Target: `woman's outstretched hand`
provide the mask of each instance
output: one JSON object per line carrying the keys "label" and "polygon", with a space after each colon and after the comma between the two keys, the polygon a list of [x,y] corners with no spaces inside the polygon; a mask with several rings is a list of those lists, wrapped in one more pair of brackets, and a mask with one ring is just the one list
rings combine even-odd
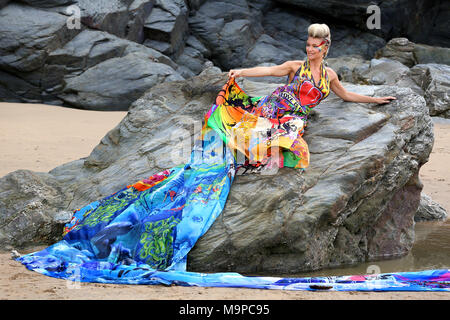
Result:
{"label": "woman's outstretched hand", "polygon": [[232,78],[235,77],[233,78],[241,77],[241,71],[243,70],[230,70],[228,74],[229,79],[230,78]]}
{"label": "woman's outstretched hand", "polygon": [[375,102],[378,104],[384,104],[388,103],[392,100],[396,100],[396,97],[388,96],[384,96],[386,97],[377,97],[375,98]]}

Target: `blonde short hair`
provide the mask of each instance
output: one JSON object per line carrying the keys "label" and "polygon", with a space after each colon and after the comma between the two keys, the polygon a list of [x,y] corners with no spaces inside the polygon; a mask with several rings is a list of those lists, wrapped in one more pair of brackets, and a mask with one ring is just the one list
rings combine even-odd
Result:
{"label": "blonde short hair", "polygon": [[321,38],[327,40],[327,42],[326,46],[328,47],[326,53],[325,58],[328,54],[329,48],[331,44],[331,36],[329,27],[325,24],[321,24],[315,23],[316,24],[311,24],[308,28],[308,36],[310,37],[317,38]]}

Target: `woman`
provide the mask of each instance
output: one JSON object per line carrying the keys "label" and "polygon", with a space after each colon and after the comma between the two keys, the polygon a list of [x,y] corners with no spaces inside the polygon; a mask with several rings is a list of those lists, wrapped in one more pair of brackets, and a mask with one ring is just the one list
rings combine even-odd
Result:
{"label": "woman", "polygon": [[[311,24],[308,29],[308,39],[306,44],[307,64],[309,61],[309,71],[308,75],[315,85],[316,83],[315,79],[319,79],[318,84],[324,76],[326,79],[327,85],[334,93],[345,101],[351,102],[372,103],[382,104],[387,103],[396,98],[391,96],[381,97],[370,97],[347,91],[341,84],[335,71],[328,67],[324,67],[324,59],[327,55],[331,44],[331,39],[329,27],[325,24]],[[234,70],[230,70],[228,75],[235,78],[240,77],[255,77],[274,76],[278,77],[285,76],[289,76],[288,83],[292,83],[293,78],[306,61],[299,60],[294,61],[288,61],[280,65],[268,67],[257,67],[246,69]],[[325,72],[321,71],[325,68]]]}
{"label": "woman", "polygon": [[[276,164],[305,169],[309,160],[306,143],[301,138],[306,117],[310,109],[328,95],[330,86],[340,96],[350,101],[386,103],[393,97],[374,98],[366,97],[344,91],[332,69],[324,69],[322,61],[329,47],[329,30],[324,26],[313,25],[309,29],[307,62],[293,61],[271,68],[262,67],[230,71],[230,78],[206,115],[201,136],[197,140],[189,162],[166,170],[130,185],[105,198],[93,202],[74,212],[73,220],[65,226],[62,240],[44,250],[26,255],[17,259],[30,269],[53,277],[90,282],[147,284],[187,284],[223,286],[244,286],[255,287],[254,279],[234,275],[222,274],[203,275],[185,272],[187,255],[196,242],[209,228],[224,208],[236,171],[240,166],[256,168],[265,167],[283,148],[282,158],[284,162]],[[234,81],[235,76],[259,76],[263,75],[289,75],[289,84],[279,88],[269,96],[252,98],[240,89]],[[236,150],[240,150],[245,157],[241,163]],[[263,279],[259,287],[267,287],[267,279]],[[231,279],[235,279],[233,284],[225,283]]]}
{"label": "woman", "polygon": [[[272,119],[285,119],[280,121],[288,129],[283,132],[279,132],[274,143],[273,137],[264,137],[263,142],[270,140],[271,150],[266,153],[271,155],[270,159],[252,156],[252,150],[236,147],[253,159],[259,160],[263,163],[273,161],[280,167],[286,166],[305,169],[309,163],[309,154],[306,142],[302,139],[303,129],[306,124],[307,116],[311,109],[317,105],[329,95],[330,89],[344,101],[383,104],[397,98],[391,96],[381,97],[370,97],[347,91],[341,84],[335,71],[328,67],[324,67],[324,59],[327,55],[331,44],[330,28],[325,24],[311,24],[308,29],[308,38],[306,46],[307,61],[288,61],[280,65],[268,67],[258,67],[234,70],[230,70],[228,75],[233,86],[236,77],[288,76],[288,84],[278,88],[269,96],[261,97],[252,100],[257,105],[250,109],[246,106],[242,106],[243,109],[257,116]],[[296,136],[291,128],[299,129]],[[275,129],[276,126],[268,125],[267,129]],[[257,145],[261,149],[261,144],[253,144]],[[248,132],[243,135],[250,136]],[[245,140],[241,136],[239,140]],[[282,148],[273,148],[277,146]]]}

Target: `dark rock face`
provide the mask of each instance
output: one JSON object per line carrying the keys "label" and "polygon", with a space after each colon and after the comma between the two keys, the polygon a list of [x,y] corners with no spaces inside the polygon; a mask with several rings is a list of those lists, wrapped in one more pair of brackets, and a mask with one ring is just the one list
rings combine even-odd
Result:
{"label": "dark rock face", "polygon": [[78,32],[66,28],[66,18],[59,14],[19,4],[11,3],[0,11],[0,67],[4,70],[11,73],[30,72],[42,67],[49,52],[63,45],[73,37]]}
{"label": "dark rock face", "polygon": [[[296,60],[305,58],[305,50],[307,38],[307,29],[310,24],[317,22],[317,19],[301,10],[288,10],[281,8],[276,8],[271,10],[264,16],[263,25],[265,32],[288,48],[288,52],[298,56],[290,59]],[[360,55],[367,59],[371,59],[377,50],[385,45],[386,41],[380,37],[367,32],[366,30],[351,29],[347,27],[329,22],[328,24],[331,30],[331,34],[332,44],[328,56],[330,58],[341,56],[354,55]]]}
{"label": "dark rock face", "polygon": [[77,0],[76,6],[80,9],[81,21],[84,25],[90,28],[104,31],[122,38],[140,43],[144,42],[144,24],[153,7],[154,0],[99,0],[95,1],[87,0]]}
{"label": "dark rock face", "polygon": [[[414,240],[414,219],[416,211],[420,201],[420,197],[422,186],[418,178],[418,173],[415,173],[405,185],[393,195],[392,199],[388,203],[385,210],[381,214],[376,223],[370,228],[368,232],[371,239],[367,243],[367,247],[368,251],[367,256],[368,260],[380,260],[387,257],[394,256],[401,256],[405,254],[405,248],[408,252]],[[411,220],[411,213],[413,218]]]}
{"label": "dark rock face", "polygon": [[[170,58],[153,49],[129,40],[123,39],[106,32],[99,31],[70,29],[66,27],[67,17],[52,11],[46,11],[22,5],[10,4],[0,12],[5,18],[0,23],[6,27],[2,29],[0,56],[0,67],[6,71],[0,71],[0,93],[8,101],[44,102],[54,104],[63,104],[84,109],[105,110],[127,110],[131,102],[135,100],[148,88],[160,82],[184,79],[173,69],[179,67]],[[37,34],[32,26],[37,24],[44,30]],[[27,17],[19,21],[14,17],[19,13]]]}
{"label": "dark rock face", "polygon": [[[80,75],[66,80],[66,85],[63,92],[58,96],[67,103],[78,107],[95,110],[126,110],[131,103],[139,97],[148,88],[165,81],[179,80],[183,78],[167,65],[150,61],[146,55],[135,53],[131,53],[119,58],[113,58],[98,64]],[[105,78],[109,80],[106,82],[100,81]]]}
{"label": "dark rock face", "polygon": [[235,0],[233,1],[207,1],[196,11],[195,15],[189,18],[189,27],[194,35],[200,39],[211,52],[215,64],[227,69],[232,68],[244,61],[248,50],[253,46],[263,31],[261,24],[252,14],[246,0]]}
{"label": "dark rock face", "polygon": [[0,0],[0,9],[6,6],[6,4],[11,0]]}
{"label": "dark rock face", "polygon": [[[325,22],[331,27],[332,44],[327,58],[349,61],[354,57],[360,57],[359,65],[346,66],[335,60],[343,70],[336,70],[343,80],[354,83],[377,84],[388,84],[393,82],[394,71],[389,69],[392,62],[376,68],[372,63],[373,58],[394,60],[409,68],[417,64],[449,64],[450,55],[445,41],[440,41],[438,47],[413,42],[418,35],[424,39],[448,38],[448,8],[438,1],[410,3],[406,1],[379,2],[382,15],[382,30],[369,30],[366,24],[368,1],[325,1],[321,2],[288,0],[283,1],[267,0],[207,0],[189,1],[175,0],[27,0],[12,2],[2,0],[0,6],[0,100],[11,102],[34,102],[97,110],[127,110],[133,100],[159,81],[169,81],[196,76],[212,63],[223,71],[235,68],[280,64],[287,60],[304,60],[308,27],[313,22]],[[424,91],[406,76],[395,84],[402,87],[410,87],[419,94]],[[159,65],[144,66],[147,55],[151,61],[168,65],[173,71]],[[103,78],[104,66],[109,67],[114,62],[118,72],[108,71]],[[124,57],[131,52],[138,52],[136,62]],[[390,38],[404,33],[411,37],[411,41],[406,38]],[[118,77],[108,87],[106,77]],[[82,85],[81,81],[95,81],[94,85]],[[124,89],[114,94],[112,85]],[[420,16],[416,18],[416,12],[427,12]],[[432,26],[430,20],[440,24]],[[404,74],[399,66],[393,66]],[[265,78],[257,81],[272,81]],[[402,15],[409,19],[398,19]],[[390,72],[389,79],[384,72]]]}
{"label": "dark rock face", "polygon": [[[410,89],[392,86],[366,86],[345,84],[350,91],[368,95],[396,95],[397,101],[381,106],[366,104],[345,103],[332,94],[312,112],[305,135],[311,154],[311,165],[303,174],[291,168],[282,168],[273,175],[237,175],[224,210],[207,233],[200,239],[188,257],[188,269],[194,271],[234,271],[247,273],[264,272],[292,273],[377,259],[398,257],[407,253],[413,244],[414,216],[420,201],[421,185],[417,177],[418,170],[428,159],[433,142],[433,126],[423,98]],[[190,153],[186,145],[199,132],[204,114],[226,80],[226,73],[218,74],[207,68],[202,74],[187,81],[175,81],[156,85],[133,103],[127,115],[117,127],[110,131],[88,157],[59,166],[46,174],[61,187],[61,193],[71,197],[60,197],[63,204],[49,208],[47,212],[71,211],[112,193],[133,182],[187,161]],[[239,85],[251,95],[268,94],[279,85],[239,79]],[[0,179],[1,201],[10,203],[17,195],[13,192],[6,194],[4,190],[15,190],[5,183],[11,179],[6,176]],[[17,201],[15,207],[16,212],[23,210],[24,201]]]}
{"label": "dark rock face", "polygon": [[188,8],[183,0],[173,1],[166,1],[158,0],[150,14],[145,21],[144,30],[147,39],[146,44],[151,47],[161,48],[160,51],[167,55],[174,57],[179,56],[181,52],[188,35]]}
{"label": "dark rock face", "polygon": [[279,3],[286,3],[319,15],[325,17],[329,17],[350,23],[360,30],[367,30],[366,21],[373,12],[366,9],[371,5],[377,5],[380,10],[380,17],[381,19],[380,30],[373,30],[374,33],[388,39],[401,36],[406,36],[413,41],[423,43],[442,46],[450,46],[449,30],[450,24],[448,17],[450,13],[450,7],[444,1],[436,0],[427,1],[423,0],[415,1],[402,0],[398,1],[371,1],[361,0],[343,1],[327,0],[319,1],[297,0],[275,0]]}

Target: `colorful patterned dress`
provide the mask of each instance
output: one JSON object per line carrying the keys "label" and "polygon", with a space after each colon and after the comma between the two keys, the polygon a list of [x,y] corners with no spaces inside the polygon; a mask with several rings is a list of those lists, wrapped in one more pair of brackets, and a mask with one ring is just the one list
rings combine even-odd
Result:
{"label": "colorful patterned dress", "polygon": [[205,123],[219,133],[230,148],[240,151],[246,157],[243,166],[264,166],[269,162],[275,148],[281,148],[280,158],[277,163],[279,167],[306,168],[309,164],[309,152],[307,143],[302,138],[306,124],[307,116],[311,110],[330,94],[330,83],[326,69],[322,62],[320,72],[321,76],[316,83],[313,78],[310,68],[309,60],[306,60],[297,71],[291,81],[285,85],[279,87],[269,95],[260,97],[250,97],[240,88],[233,77],[226,83],[212,108],[205,118]]}

